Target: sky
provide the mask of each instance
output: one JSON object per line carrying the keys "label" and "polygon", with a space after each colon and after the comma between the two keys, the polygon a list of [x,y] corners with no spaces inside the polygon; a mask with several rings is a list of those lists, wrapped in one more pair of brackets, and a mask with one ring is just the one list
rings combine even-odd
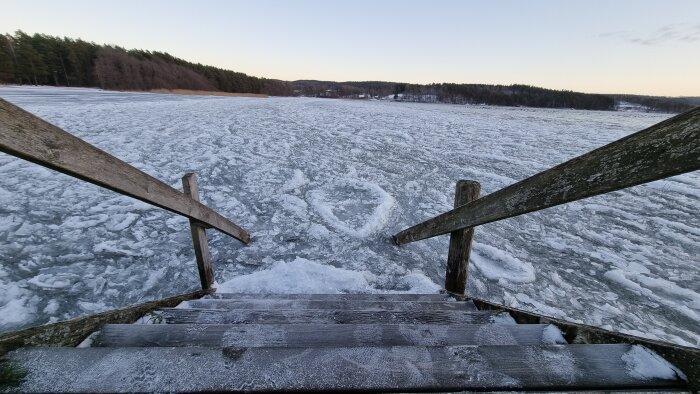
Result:
{"label": "sky", "polygon": [[647,0],[526,1],[370,0],[286,0],[282,1],[150,0],[70,0],[2,0],[0,7],[0,32],[22,31],[75,38],[128,48],[164,51],[187,60],[234,70],[260,77],[289,80],[306,79],[345,81],[379,80],[415,83],[451,82],[458,83],[521,84],[594,93],[621,93],[678,96],[700,96],[700,0]]}

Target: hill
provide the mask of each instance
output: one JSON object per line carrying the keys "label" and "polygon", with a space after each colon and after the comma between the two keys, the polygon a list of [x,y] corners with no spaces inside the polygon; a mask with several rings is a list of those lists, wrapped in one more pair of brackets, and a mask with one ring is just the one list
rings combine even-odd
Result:
{"label": "hill", "polygon": [[668,112],[681,112],[700,104],[699,98],[677,98],[625,95],[592,94],[519,85],[456,84],[450,83],[416,84],[377,81],[349,82],[317,81],[311,80],[285,81],[255,77],[242,73],[187,61],[163,52],[125,49],[117,46],[101,45],[79,39],[63,38],[39,34],[29,35],[21,31],[0,36],[0,83],[88,87],[116,90],[150,91],[156,89],[178,89],[240,93],[266,94],[276,96],[301,96],[339,98],[366,98],[389,99],[400,101],[463,104],[477,104],[599,110],[615,110],[622,104],[647,111]]}

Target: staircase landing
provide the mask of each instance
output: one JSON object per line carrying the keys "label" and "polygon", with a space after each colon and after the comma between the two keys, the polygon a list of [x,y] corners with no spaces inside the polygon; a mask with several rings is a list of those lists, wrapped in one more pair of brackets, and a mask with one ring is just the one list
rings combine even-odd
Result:
{"label": "staircase landing", "polygon": [[[29,373],[19,391],[39,392],[192,391],[406,391],[601,390],[663,390],[684,388],[686,384],[665,361],[637,345],[617,344],[567,344],[555,326],[538,324],[517,324],[506,314],[490,311],[479,311],[471,301],[456,301],[443,295],[378,295],[356,294],[334,295],[275,295],[215,294],[204,299],[185,302],[176,308],[162,309],[150,320],[163,324],[123,324],[105,325],[90,348],[23,348],[7,354],[8,359]],[[640,361],[656,367],[652,374],[645,373]]]}

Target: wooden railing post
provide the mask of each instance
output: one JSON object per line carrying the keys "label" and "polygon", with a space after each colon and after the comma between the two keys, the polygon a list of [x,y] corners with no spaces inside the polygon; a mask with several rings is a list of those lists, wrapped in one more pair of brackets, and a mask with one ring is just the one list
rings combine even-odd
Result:
{"label": "wooden railing post", "polygon": [[[467,279],[469,259],[474,231],[473,227],[462,229],[451,232],[445,281],[445,289],[450,292],[460,294],[465,294]],[[477,181],[459,180],[456,185],[455,199],[454,206],[456,208],[466,204],[479,198],[480,190],[480,185]]]}
{"label": "wooden railing post", "polygon": [[[205,290],[210,289],[215,282],[211,261],[211,256],[209,250],[205,227],[199,222],[193,219],[189,219],[191,232],[196,259],[202,287]],[[184,193],[194,200],[199,202],[199,196],[197,178],[194,173],[186,173],[182,179]]]}

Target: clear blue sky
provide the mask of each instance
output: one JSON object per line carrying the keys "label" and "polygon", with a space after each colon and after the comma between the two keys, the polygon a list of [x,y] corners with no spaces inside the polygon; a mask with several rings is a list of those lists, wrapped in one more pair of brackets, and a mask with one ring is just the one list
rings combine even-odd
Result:
{"label": "clear blue sky", "polygon": [[188,60],[227,68],[257,76],[282,79],[363,80],[383,80],[423,83],[436,82],[522,84],[589,92],[700,96],[700,0],[691,0],[483,1],[336,0],[230,1],[63,0],[59,1],[3,0],[0,15],[0,31],[11,32],[18,29],[134,48],[165,51]]}

